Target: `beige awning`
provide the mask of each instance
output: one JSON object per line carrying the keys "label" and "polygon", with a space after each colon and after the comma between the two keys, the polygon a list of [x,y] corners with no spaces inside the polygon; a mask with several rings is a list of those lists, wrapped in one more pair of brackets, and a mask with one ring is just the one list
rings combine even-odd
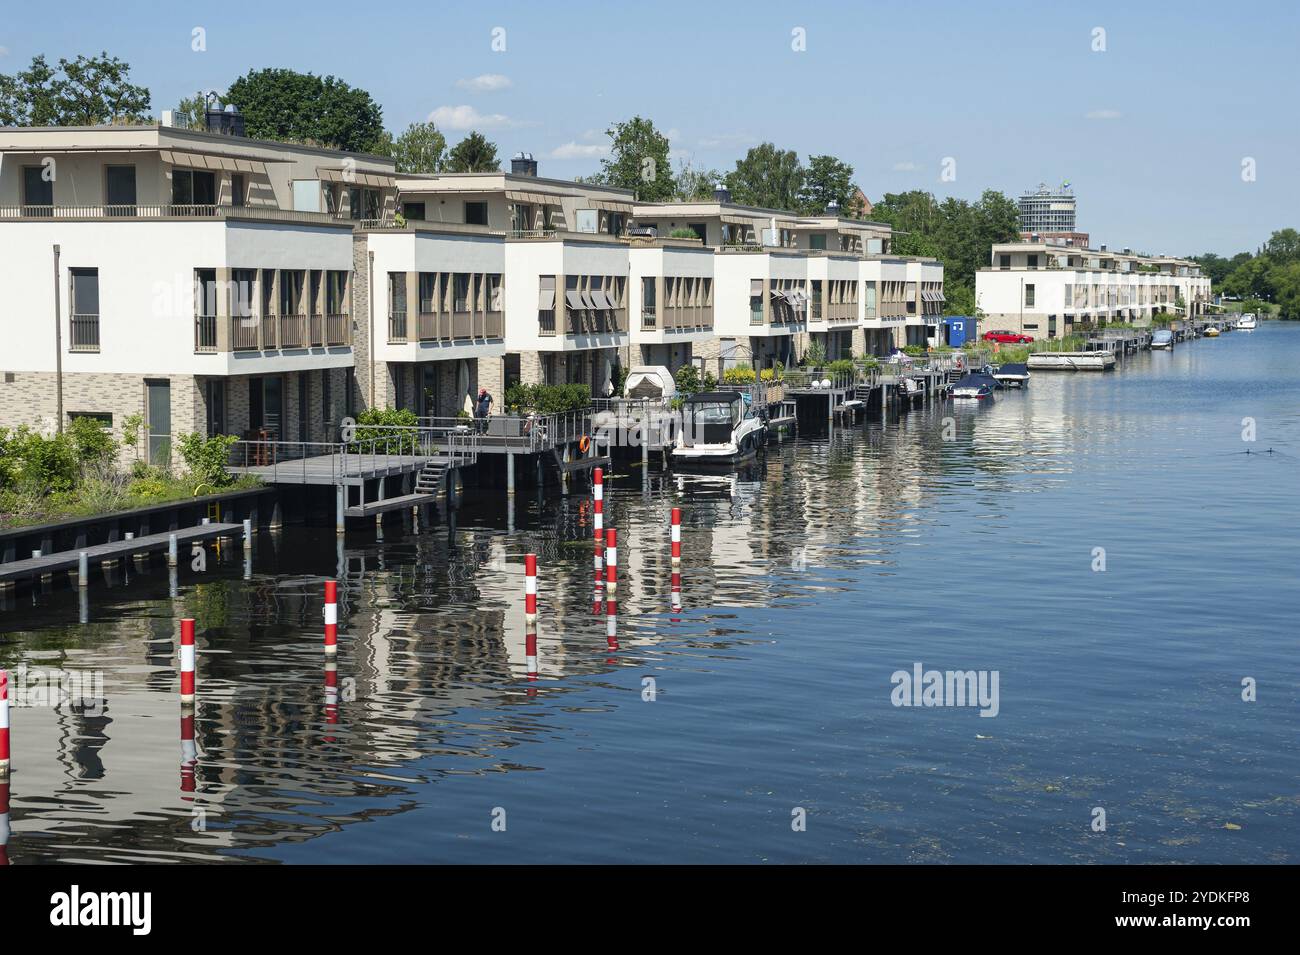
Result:
{"label": "beige awning", "polygon": [[317,167],[317,173],[319,178],[324,181],[346,183],[350,185],[368,186],[374,188],[392,188],[396,186],[396,181],[394,177],[352,170],[328,167]]}
{"label": "beige awning", "polygon": [[554,309],[555,303],[555,290],[552,288],[540,288],[539,293],[538,309],[541,311],[549,311]]}
{"label": "beige awning", "polygon": [[604,291],[599,289],[595,289],[590,292],[590,296],[594,304],[594,307],[598,309],[613,309],[616,307]]}
{"label": "beige awning", "polygon": [[606,200],[591,200],[590,206],[596,209],[605,211],[630,213],[634,208],[634,204],[630,201]]}
{"label": "beige awning", "polygon": [[512,190],[506,190],[505,195],[506,199],[512,202],[547,205],[559,205],[566,196],[558,194],[553,194]]}
{"label": "beige awning", "polygon": [[569,309],[582,310],[589,308],[584,302],[581,295],[578,291],[570,290],[566,292],[566,301]]}
{"label": "beige awning", "polygon": [[754,227],[754,220],[735,216],[724,215],[720,216],[721,222],[732,225],[737,225],[749,227]]}
{"label": "beige awning", "polygon": [[221,170],[235,172],[265,172],[265,164],[259,161],[240,159],[236,157],[163,150],[159,153],[163,161],[177,167],[208,170]]}

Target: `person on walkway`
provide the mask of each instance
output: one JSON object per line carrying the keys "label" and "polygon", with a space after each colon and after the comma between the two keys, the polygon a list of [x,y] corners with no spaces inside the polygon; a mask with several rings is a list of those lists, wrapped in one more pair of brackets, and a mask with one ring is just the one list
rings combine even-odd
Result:
{"label": "person on walkway", "polygon": [[492,397],[485,387],[480,389],[475,406],[474,414],[478,424],[478,429],[480,433],[486,432],[487,421],[493,401]]}

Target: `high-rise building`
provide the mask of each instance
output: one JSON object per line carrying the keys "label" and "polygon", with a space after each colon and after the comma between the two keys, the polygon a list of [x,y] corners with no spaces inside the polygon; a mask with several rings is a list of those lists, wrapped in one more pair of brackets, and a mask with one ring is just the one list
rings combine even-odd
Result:
{"label": "high-rise building", "polygon": [[1085,248],[1089,245],[1090,235],[1076,230],[1076,199],[1068,182],[1063,182],[1058,189],[1052,189],[1041,182],[1036,190],[1027,192],[1019,197],[1019,227],[1021,238],[1026,241],[1057,240],[1069,245]]}

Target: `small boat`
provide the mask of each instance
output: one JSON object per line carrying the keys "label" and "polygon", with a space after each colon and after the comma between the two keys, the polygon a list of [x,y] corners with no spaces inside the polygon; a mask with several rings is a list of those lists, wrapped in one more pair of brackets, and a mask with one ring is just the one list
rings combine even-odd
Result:
{"label": "small boat", "polygon": [[749,396],[738,391],[718,391],[693,394],[682,403],[682,425],[672,453],[673,463],[686,469],[731,469],[755,456],[758,448],[766,442],[767,424],[765,417],[754,411]]}
{"label": "small boat", "polygon": [[1208,325],[1203,332],[1203,337],[1219,337],[1221,333],[1218,327],[1214,325]]}
{"label": "small boat", "polygon": [[1028,385],[1030,376],[1026,363],[1007,363],[993,369],[991,373],[993,378],[1003,387],[1023,387]]}
{"label": "small boat", "polygon": [[969,373],[955,382],[948,389],[948,396],[954,399],[973,400],[992,399],[994,390],[999,386],[995,378],[982,372]]}
{"label": "small boat", "polygon": [[1174,337],[1172,331],[1165,329],[1159,329],[1153,332],[1150,347],[1153,349],[1167,349],[1172,350],[1174,343]]}
{"label": "small boat", "polygon": [[1257,326],[1257,322],[1256,315],[1252,313],[1244,313],[1236,322],[1234,327],[1238,330],[1254,330]]}

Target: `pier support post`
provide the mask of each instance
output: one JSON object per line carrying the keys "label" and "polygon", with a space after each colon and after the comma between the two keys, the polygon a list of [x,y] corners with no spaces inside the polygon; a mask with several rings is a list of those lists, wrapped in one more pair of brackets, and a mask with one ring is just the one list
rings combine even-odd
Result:
{"label": "pier support post", "polygon": [[168,544],[167,561],[169,567],[177,567],[177,538],[175,533],[170,533],[168,540]]}
{"label": "pier support post", "polygon": [[336,534],[342,536],[345,532],[346,485],[340,484],[336,489]]}
{"label": "pier support post", "polygon": [[88,557],[86,551],[80,551],[78,559],[78,587],[83,589],[89,586],[88,563]]}
{"label": "pier support post", "polygon": [[252,550],[252,522],[250,518],[243,521],[243,548],[246,552]]}
{"label": "pier support post", "polygon": [[515,454],[509,451],[506,455],[506,466],[507,492],[508,496],[513,497],[515,493]]}

